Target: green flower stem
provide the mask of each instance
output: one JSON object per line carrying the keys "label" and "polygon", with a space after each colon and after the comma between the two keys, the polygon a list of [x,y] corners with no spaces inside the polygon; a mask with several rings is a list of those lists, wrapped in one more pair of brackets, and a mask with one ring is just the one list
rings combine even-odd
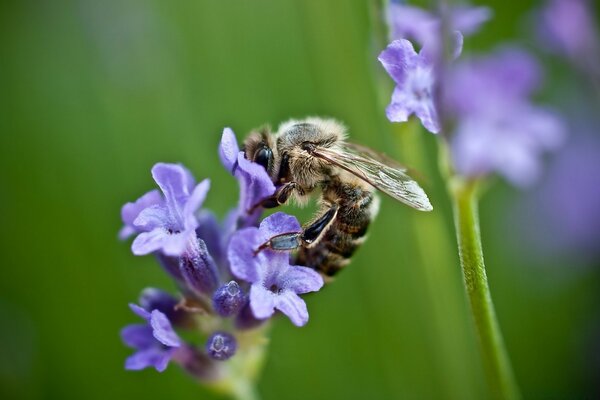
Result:
{"label": "green flower stem", "polygon": [[503,341],[493,304],[487,279],[481,242],[478,213],[477,181],[467,181],[457,178],[449,178],[449,189],[453,202],[455,224],[460,260],[463,272],[464,282],[474,320],[485,369],[491,389],[495,396],[500,399],[519,399],[520,395]]}
{"label": "green flower stem", "polygon": [[[431,311],[430,323],[435,333],[432,342],[437,358],[434,373],[440,374],[442,384],[445,392],[452,398],[468,399],[473,397],[473,379],[469,374],[469,370],[464,368],[465,356],[471,349],[468,339],[466,307],[456,266],[456,257],[450,229],[443,217],[440,206],[434,202],[434,211],[430,213],[411,213],[411,226],[418,256],[418,269],[422,271],[428,295],[428,301]],[[428,163],[424,143],[425,135],[418,121],[414,119],[404,124],[393,124],[392,129],[402,161],[427,177],[432,177],[435,173],[429,169],[433,166]]]}

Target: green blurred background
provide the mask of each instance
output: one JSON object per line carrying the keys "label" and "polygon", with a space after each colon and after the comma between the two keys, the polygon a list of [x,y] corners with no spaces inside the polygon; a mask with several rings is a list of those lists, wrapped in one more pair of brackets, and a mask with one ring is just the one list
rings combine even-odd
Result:
{"label": "green blurred background", "polygon": [[[373,41],[371,3],[364,1],[211,0],[207,1],[111,0],[51,1],[7,0],[0,2],[0,222],[0,399],[216,398],[173,365],[162,375],[153,370],[126,372],[122,365],[130,351],[120,342],[119,329],[137,319],[127,307],[145,286],[175,288],[151,257],[133,257],[128,244],[117,242],[120,206],[153,187],[149,171],[155,161],[182,162],[199,178],[210,177],[213,185],[206,205],[222,215],[237,202],[237,184],[218,163],[217,148],[223,126],[232,126],[240,139],[254,126],[309,115],[328,115],[346,122],[354,140],[386,152],[422,171],[436,211],[426,216],[385,198],[369,239],[352,264],[329,288],[307,298],[312,321],[300,330],[281,317],[274,324],[270,352],[259,390],[265,399],[385,399],[406,398],[477,399],[489,397],[463,292],[448,200],[436,170],[436,139],[413,124],[392,128],[383,115],[390,88],[382,95],[375,85],[385,79],[375,57],[382,48]],[[482,232],[493,296],[516,374],[526,398],[592,398],[596,393],[599,356],[598,269],[588,263],[543,262],[512,242],[504,220],[521,194],[499,182],[488,191],[482,205]],[[489,49],[504,40],[523,37],[522,18],[537,2],[488,1],[496,17],[468,42],[467,49]],[[305,219],[310,211],[297,213]]]}

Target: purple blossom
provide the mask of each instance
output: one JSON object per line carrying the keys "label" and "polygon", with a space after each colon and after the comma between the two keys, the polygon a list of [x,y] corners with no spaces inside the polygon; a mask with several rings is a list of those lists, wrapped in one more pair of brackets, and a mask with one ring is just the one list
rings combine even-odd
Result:
{"label": "purple blossom", "polygon": [[468,114],[476,114],[494,112],[499,106],[503,109],[516,102],[521,102],[525,100],[539,87],[542,80],[542,72],[538,63],[532,55],[521,49],[513,47],[504,47],[485,57],[473,58],[460,61],[454,65],[444,83],[446,88],[445,106],[453,113],[460,116]]}
{"label": "purple blossom", "polygon": [[196,236],[195,231],[198,226],[198,221],[195,215],[205,198],[209,188],[209,180],[204,180],[196,186],[194,179],[189,171],[181,165],[158,163],[152,169],[152,175],[164,195],[164,201],[144,208],[133,221],[133,226],[141,233],[137,236],[132,244],[132,252],[137,255],[143,255],[158,251],[168,256],[180,256],[189,244],[194,242]]}
{"label": "purple blossom", "polygon": [[521,186],[529,185],[538,177],[540,170],[540,159],[543,152],[557,148],[561,143],[564,132],[562,121],[553,112],[532,104],[528,98],[540,80],[540,73],[536,61],[524,51],[516,49],[504,49],[486,57],[464,61],[455,65],[448,78],[447,89],[447,108],[452,110],[456,119],[456,130],[452,138],[451,147],[455,168],[459,174],[469,177],[479,177],[496,171],[514,184]]}
{"label": "purple blossom", "polygon": [[459,121],[451,143],[451,147],[455,168],[460,175],[470,177],[478,177],[487,175],[493,172],[497,172],[515,185],[523,187],[531,184],[538,178],[541,168],[541,156],[544,151],[553,150],[557,148],[563,133],[561,120],[552,112],[532,105],[522,104],[511,110],[509,116],[500,113],[476,115],[467,115]]}
{"label": "purple blossom", "polygon": [[229,128],[225,128],[223,132],[222,138],[219,149],[220,158],[222,163],[229,172],[238,180],[240,187],[240,199],[238,209],[234,215],[229,220],[235,222],[234,230],[237,225],[244,226],[255,225],[262,210],[252,208],[261,200],[271,195],[275,192],[275,187],[271,179],[266,171],[262,166],[251,161],[245,158],[244,152],[240,150],[234,132]]}
{"label": "purple blossom", "polygon": [[541,43],[547,48],[572,58],[575,62],[580,63],[585,59],[599,57],[600,47],[598,40],[598,30],[593,17],[595,14],[591,2],[586,0],[549,0],[536,16],[538,35]]}
{"label": "purple blossom", "polygon": [[[392,39],[407,39],[416,41],[421,47],[428,43],[431,47],[440,42],[441,33],[439,16],[418,7],[395,3],[391,3],[388,8],[387,12],[388,22],[390,26]],[[449,32],[458,31],[467,36],[476,32],[482,24],[491,18],[491,10],[487,7],[467,7],[461,6],[452,8],[447,14]]]}
{"label": "purple blossom", "polygon": [[[435,97],[437,82],[435,56],[431,54],[430,48],[425,45],[417,55],[412,44],[407,40],[402,39],[393,41],[377,58],[395,82],[396,86],[392,95],[392,100],[386,110],[387,118],[393,122],[405,122],[412,113],[419,118],[426,129],[433,133],[439,133],[440,126]],[[452,54],[457,58],[462,48],[462,36],[457,32],[454,37]]]}
{"label": "purple blossom", "polygon": [[543,246],[544,253],[553,256],[558,252],[570,253],[575,259],[590,256],[597,256],[600,252],[598,244],[600,236],[600,159],[600,142],[595,133],[582,131],[582,127],[575,126],[572,138],[565,148],[560,151],[552,162],[544,182],[534,194],[527,216],[533,215],[537,220],[534,225],[539,229],[541,224],[543,230],[533,235]]}
{"label": "purple blossom", "polygon": [[308,314],[305,302],[297,295],[318,290],[323,286],[323,279],[317,272],[310,268],[290,265],[289,253],[283,252],[275,252],[267,249],[256,254],[255,252],[259,246],[275,235],[288,232],[297,232],[302,228],[294,217],[281,213],[276,213],[264,219],[258,228],[252,227],[243,229],[235,233],[230,242],[228,253],[232,273],[237,277],[251,283],[249,298],[252,311],[256,318],[263,319],[270,317],[276,309],[286,314],[296,326],[303,326],[308,320]]}
{"label": "purple blossom", "polygon": [[176,353],[182,345],[182,341],[173,329],[169,320],[162,312],[155,310],[150,312],[134,304],[130,304],[130,307],[134,313],[146,320],[146,324],[137,324],[126,326],[121,332],[121,337],[125,344],[137,350],[135,354],[127,358],[125,368],[129,370],[138,370],[153,366],[157,371],[161,372],[165,370],[170,360],[176,356]]}
{"label": "purple blossom", "polygon": [[142,291],[139,301],[140,306],[147,311],[157,310],[164,314],[174,326],[185,326],[191,323],[189,314],[177,307],[179,300],[166,292],[156,288],[147,288]]}

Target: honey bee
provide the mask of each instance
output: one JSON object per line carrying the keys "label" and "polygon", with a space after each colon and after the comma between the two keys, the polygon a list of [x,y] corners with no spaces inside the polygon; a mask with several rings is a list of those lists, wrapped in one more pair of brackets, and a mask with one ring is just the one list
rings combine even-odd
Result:
{"label": "honey bee", "polygon": [[333,119],[308,118],[303,120],[291,120],[280,125],[275,134],[266,127],[250,133],[244,144],[244,151],[247,158],[263,166],[271,177],[277,188],[273,195],[262,200],[256,207],[272,208],[285,204],[291,199],[302,205],[308,201],[313,193],[320,192],[319,209],[315,218],[300,231],[281,234],[273,237],[259,247],[256,252],[268,248],[278,251],[297,251],[295,263],[313,268],[326,277],[332,277],[349,263],[351,256],[364,241],[368,226],[378,212],[379,199],[374,191],[379,190],[399,201],[421,211],[432,211],[432,206],[423,189],[406,173],[406,169],[372,150],[346,141],[347,134],[344,126]]}

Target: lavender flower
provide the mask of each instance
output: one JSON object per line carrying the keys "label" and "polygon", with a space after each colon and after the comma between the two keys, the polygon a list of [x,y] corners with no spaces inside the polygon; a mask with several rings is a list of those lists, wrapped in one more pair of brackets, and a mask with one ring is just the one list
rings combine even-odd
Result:
{"label": "lavender flower", "polygon": [[[407,39],[416,41],[421,47],[426,44],[440,48],[441,25],[439,16],[420,8],[403,4],[392,2],[387,9],[387,15],[388,23],[391,29],[391,36],[393,40],[402,39]],[[449,31],[457,31],[466,36],[470,35],[476,32],[482,24],[491,18],[491,10],[487,7],[467,7],[462,6],[453,8],[447,13]]]}
{"label": "lavender flower", "polygon": [[[437,102],[435,97],[437,81],[436,70],[436,56],[426,44],[418,54],[408,40],[401,39],[393,42],[379,55],[378,59],[396,84],[390,105],[386,109],[386,115],[391,122],[405,122],[412,113],[419,118],[426,129],[433,133],[438,133],[440,129],[440,124],[436,106]],[[453,56],[457,58],[462,49],[462,35],[455,31],[453,43]]]}
{"label": "lavender flower", "polygon": [[457,172],[463,176],[478,177],[497,172],[516,185],[523,186],[529,185],[538,177],[540,169],[540,158],[543,152],[557,148],[560,144],[564,133],[562,122],[553,112],[532,104],[528,98],[540,81],[539,67],[533,58],[521,49],[503,49],[489,56],[465,61],[455,65],[448,78],[446,106],[452,111],[456,120],[456,129],[451,141],[452,158]]}
{"label": "lavender flower", "polygon": [[195,240],[195,229],[199,226],[195,213],[204,201],[209,188],[209,181],[205,180],[194,187],[194,180],[189,171],[180,165],[159,163],[152,168],[152,176],[161,189],[164,196],[164,203],[155,204],[145,208],[140,212],[133,222],[133,226],[141,232],[132,243],[132,252],[137,255],[145,255],[159,250],[168,256],[180,256],[189,244]]}
{"label": "lavender flower", "polygon": [[[246,159],[230,129],[225,128],[219,150],[222,163],[240,183],[240,200],[221,224],[208,210],[198,211],[208,191],[208,179],[196,185],[191,173],[181,165],[159,163],[153,167],[152,174],[162,193],[151,191],[133,203],[123,206],[122,215],[124,225],[120,237],[125,238],[133,234],[138,234],[132,245],[132,250],[135,255],[153,254],[174,280],[181,293],[181,301],[157,289],[145,289],[140,300],[141,307],[131,305],[132,310],[146,320],[146,324],[131,325],[123,329],[122,336],[125,343],[138,351],[126,361],[126,369],[141,369],[151,366],[162,372],[171,360],[202,381],[234,379],[247,354],[254,354],[246,361],[253,364],[257,351],[262,351],[261,339],[255,343],[256,349],[243,349],[238,356],[242,358],[234,368],[217,368],[215,360],[224,361],[235,355],[238,345],[234,335],[241,335],[246,339],[239,345],[250,346],[260,335],[252,334],[245,335],[244,330],[257,328],[278,309],[287,314],[297,326],[304,325],[308,319],[307,307],[297,294],[318,290],[323,284],[322,278],[314,270],[290,265],[288,253],[274,253],[268,250],[256,255],[248,252],[249,246],[257,246],[271,236],[290,229],[299,231],[300,227],[295,218],[279,213],[268,218],[256,229],[263,208],[256,205],[275,191],[275,186],[263,167]],[[175,332],[174,327],[182,329],[198,328],[202,330],[200,337],[208,339],[203,346],[185,341]],[[241,265],[235,255],[248,256]],[[234,327],[234,334],[223,332]],[[232,382],[222,383],[224,387],[230,387]],[[235,275],[240,281],[231,280]]]}
{"label": "lavender flower", "polygon": [[147,321],[147,324],[141,324],[129,325],[122,330],[121,335],[124,342],[129,346],[136,349],[136,353],[129,357],[126,361],[125,368],[131,370],[137,370],[149,367],[154,367],[157,371],[161,372],[165,370],[169,362],[175,355],[177,351],[182,345],[182,341],[173,329],[169,320],[162,312],[155,310],[150,312],[134,304],[129,304],[132,311]]}
{"label": "lavender flower", "polygon": [[546,3],[545,7],[538,12],[536,16],[538,34],[540,42],[548,49],[564,55],[579,63],[584,59],[596,58],[600,57],[600,45],[598,41],[598,30],[594,20],[594,12],[590,1],[584,0],[551,0]]}
{"label": "lavender flower", "polygon": [[266,250],[256,253],[258,247],[272,237],[280,233],[299,231],[300,226],[295,218],[281,213],[276,213],[263,220],[258,229],[253,227],[240,230],[232,237],[228,254],[232,272],[237,277],[251,283],[250,296],[250,306],[256,318],[262,319],[270,317],[276,309],[286,314],[296,326],[303,326],[308,320],[307,304],[297,295],[318,290],[323,286],[323,280],[319,274],[310,268],[290,265],[289,254]]}

